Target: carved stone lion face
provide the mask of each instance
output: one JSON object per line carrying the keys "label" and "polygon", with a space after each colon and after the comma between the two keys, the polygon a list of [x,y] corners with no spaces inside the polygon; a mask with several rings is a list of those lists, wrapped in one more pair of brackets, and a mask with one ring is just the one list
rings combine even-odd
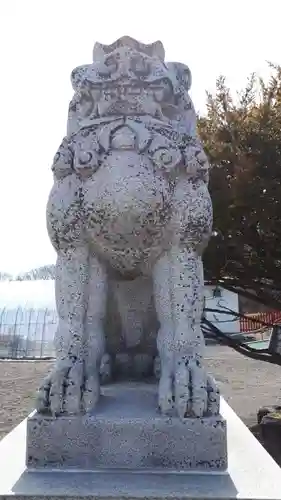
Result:
{"label": "carved stone lion face", "polygon": [[182,84],[170,65],[166,65],[164,61],[164,50],[160,41],[150,45],[144,45],[128,37],[124,37],[108,47],[97,43],[94,49],[94,60],[92,64],[78,67],[72,73],[72,83],[76,93],[70,107],[70,111],[78,114],[80,119],[116,116],[138,116],[149,115],[165,121],[177,112],[177,99],[178,87]]}

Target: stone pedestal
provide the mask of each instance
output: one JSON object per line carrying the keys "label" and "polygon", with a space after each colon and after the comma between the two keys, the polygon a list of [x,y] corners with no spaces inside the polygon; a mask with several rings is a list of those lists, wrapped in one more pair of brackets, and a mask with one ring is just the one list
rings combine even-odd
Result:
{"label": "stone pedestal", "polygon": [[113,385],[103,388],[103,395],[92,415],[51,418],[36,413],[27,420],[27,466],[34,468],[43,467],[64,468],[75,467],[83,470],[104,469],[126,469],[131,468],[141,470],[153,469],[162,471],[169,470],[199,470],[215,471],[227,469],[226,422],[221,416],[181,420],[176,417],[165,417],[157,412],[157,387],[147,384],[125,384]]}
{"label": "stone pedestal", "polygon": [[189,471],[174,471],[154,469],[148,470],[138,469],[98,469],[90,471],[75,469],[54,469],[50,467],[43,469],[31,469],[26,467],[26,421],[24,421],[0,442],[0,500],[6,500],[10,498],[14,500],[119,500],[194,500],[198,499],[223,500],[233,500],[238,498],[242,500],[281,500],[281,470],[251,433],[222,398],[221,403],[222,416],[227,421],[228,467],[226,471],[201,472]]}

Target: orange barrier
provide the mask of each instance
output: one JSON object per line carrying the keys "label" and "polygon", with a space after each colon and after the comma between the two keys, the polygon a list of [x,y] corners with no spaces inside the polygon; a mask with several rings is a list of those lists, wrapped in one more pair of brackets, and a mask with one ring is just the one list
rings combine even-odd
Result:
{"label": "orange barrier", "polygon": [[240,319],[240,332],[243,333],[251,332],[252,333],[261,332],[261,330],[268,330],[271,326],[265,326],[257,321],[252,320],[254,319],[259,320],[270,325],[281,323],[281,311],[270,311],[268,312],[256,313],[250,314],[246,314],[246,316]]}

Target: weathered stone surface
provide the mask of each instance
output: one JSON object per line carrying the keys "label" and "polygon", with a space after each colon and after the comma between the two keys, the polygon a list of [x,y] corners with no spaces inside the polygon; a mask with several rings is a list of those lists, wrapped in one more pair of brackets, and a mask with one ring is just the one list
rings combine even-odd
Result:
{"label": "weathered stone surface", "polygon": [[103,395],[92,413],[85,416],[47,417],[37,414],[27,420],[27,466],[32,467],[57,467],[62,468],[73,467],[90,470],[101,468],[105,469],[120,468],[174,470],[194,470],[215,471],[227,469],[226,422],[219,416],[179,420],[176,416],[170,417],[164,416],[155,410],[157,406],[157,387],[146,384],[117,384],[103,389]]}
{"label": "weathered stone surface", "polygon": [[[56,290],[59,325],[56,339],[57,361],[52,372],[47,376],[40,389],[37,405],[38,411],[51,410],[52,414],[76,414],[93,409],[100,398],[100,363],[114,373],[120,357],[127,362],[118,368],[135,367],[139,373],[140,362],[132,362],[132,355],[148,355],[155,359],[155,334],[145,327],[146,312],[150,306],[152,296],[159,326],[157,345],[161,367],[158,404],[163,414],[168,414],[175,409],[180,418],[219,414],[219,397],[215,382],[207,375],[203,361],[204,342],[200,326],[203,303],[203,277],[202,254],[211,234],[212,220],[212,205],[208,190],[208,162],[196,132],[196,114],[189,94],[191,75],[189,68],[183,64],[164,62],[164,49],[160,41],[146,46],[126,36],[109,45],[95,44],[92,63],[76,68],[71,76],[75,94],[69,108],[67,134],[60,145],[53,164],[54,184],[49,197],[47,209],[47,223],[50,239],[58,255],[57,264]],[[116,302],[122,324],[122,338],[117,350],[106,330],[108,296],[114,286],[116,293]],[[136,281],[146,279],[151,293],[145,294],[143,286],[138,288]],[[104,363],[104,354],[109,354],[113,361]],[[139,349],[141,343],[152,348]]]}

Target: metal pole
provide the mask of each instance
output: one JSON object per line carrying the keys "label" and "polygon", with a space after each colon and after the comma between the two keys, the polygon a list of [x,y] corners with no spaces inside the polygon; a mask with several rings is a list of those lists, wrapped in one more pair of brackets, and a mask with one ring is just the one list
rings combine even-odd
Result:
{"label": "metal pole", "polygon": [[46,307],[44,316],[42,332],[41,343],[40,358],[44,357],[43,356],[43,346],[45,330],[45,326],[46,326],[45,324],[46,318],[48,311],[48,310]]}

